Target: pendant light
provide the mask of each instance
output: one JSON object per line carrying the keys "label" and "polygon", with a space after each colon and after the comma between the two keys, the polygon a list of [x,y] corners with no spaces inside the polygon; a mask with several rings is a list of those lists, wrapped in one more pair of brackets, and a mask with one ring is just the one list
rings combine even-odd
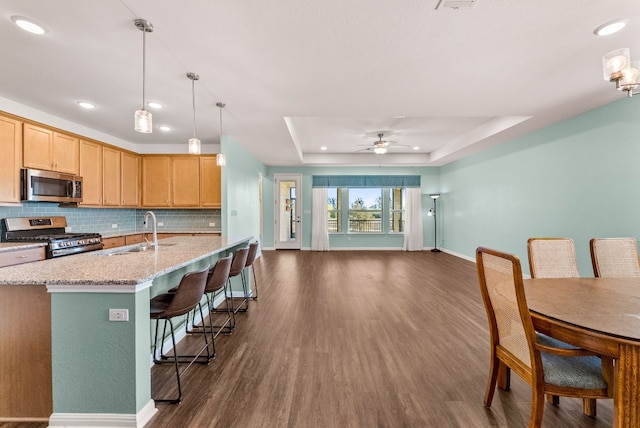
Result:
{"label": "pendant light", "polygon": [[136,28],[143,32],[143,73],[142,108],[136,111],[134,120],[135,126],[135,131],[143,133],[152,133],[152,114],[145,109],[146,98],[145,97],[145,91],[146,57],[146,33],[153,32],[154,29],[152,24],[148,21],[143,19],[135,19],[135,24]]}
{"label": "pendant light", "polygon": [[192,81],[192,91],[193,113],[193,137],[188,140],[188,146],[189,154],[201,154],[201,144],[200,140],[196,136],[195,101],[195,91],[194,89],[195,81],[199,79],[199,75],[195,73],[187,73],[187,77]]}
{"label": "pendant light", "polygon": [[221,102],[217,102],[216,105],[219,109],[220,121],[220,152],[216,157],[216,162],[218,166],[225,166],[226,164],[226,159],[225,154],[222,153],[222,138],[223,134],[222,129],[222,112],[226,104]]}

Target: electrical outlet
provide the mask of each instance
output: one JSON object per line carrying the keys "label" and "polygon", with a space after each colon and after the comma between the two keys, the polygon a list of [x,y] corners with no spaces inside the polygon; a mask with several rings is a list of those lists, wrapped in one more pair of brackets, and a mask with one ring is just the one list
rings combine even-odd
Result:
{"label": "electrical outlet", "polygon": [[164,225],[164,223],[162,222],[158,222],[157,225],[159,227],[163,227]]}
{"label": "electrical outlet", "polygon": [[128,309],[109,309],[109,321],[129,321],[129,316]]}
{"label": "electrical outlet", "polygon": [[116,224],[111,224],[111,228],[115,228],[114,229],[118,227],[118,225]]}
{"label": "electrical outlet", "polygon": [[216,225],[216,223],[214,222],[210,222],[209,225],[209,227],[215,227]]}

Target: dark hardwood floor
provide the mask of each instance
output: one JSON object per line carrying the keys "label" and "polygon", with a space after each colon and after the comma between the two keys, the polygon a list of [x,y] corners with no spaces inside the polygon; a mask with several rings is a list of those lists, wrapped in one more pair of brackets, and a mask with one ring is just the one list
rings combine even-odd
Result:
{"label": "dark hardwood floor", "polygon": [[[491,409],[484,409],[483,399],[488,373],[488,331],[474,264],[444,253],[385,251],[330,252],[290,251],[266,251],[255,264],[259,286],[259,300],[251,303],[250,312],[238,315],[236,331],[216,340],[217,356],[209,365],[193,365],[183,377],[184,399],[180,405],[158,404],[158,412],[146,427],[324,427],[527,427],[532,390],[514,374],[510,393],[498,390]],[[594,420],[582,414],[581,400],[562,398],[559,408],[546,404],[543,427],[611,427],[612,400],[598,400],[598,417]],[[153,367],[153,393],[170,393],[174,381],[171,365]],[[47,425],[29,424],[5,424],[14,428],[33,428]]]}

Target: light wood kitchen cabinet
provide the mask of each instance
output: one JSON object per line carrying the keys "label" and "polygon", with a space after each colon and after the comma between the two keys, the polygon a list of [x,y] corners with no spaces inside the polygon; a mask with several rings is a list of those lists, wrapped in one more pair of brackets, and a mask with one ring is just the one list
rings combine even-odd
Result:
{"label": "light wood kitchen cabinet", "polygon": [[176,207],[195,208],[200,206],[200,157],[191,155],[181,155],[163,156],[150,155],[142,157],[142,207]]}
{"label": "light wood kitchen cabinet", "polygon": [[221,167],[217,165],[216,157],[206,157],[204,156],[200,158],[200,207],[220,208],[222,200],[221,195]]}
{"label": "light wood kitchen cabinet", "polygon": [[103,167],[102,163],[103,153],[103,146],[98,143],[82,140],[80,142],[80,174],[83,178],[83,200],[81,205],[89,205],[98,206],[102,204],[103,178]]}
{"label": "light wood kitchen cabinet", "polygon": [[26,263],[43,260],[45,259],[45,248],[44,245],[40,247],[30,248],[18,248],[7,251],[0,252],[0,267],[4,267],[9,266]]}
{"label": "light wood kitchen cabinet", "polygon": [[168,156],[142,156],[142,206],[147,207],[171,207],[171,158]]}
{"label": "light wood kitchen cabinet", "polygon": [[103,149],[103,162],[102,175],[103,185],[102,204],[105,206],[121,206],[121,151],[110,147],[105,146]]}
{"label": "light wood kitchen cabinet", "polygon": [[54,171],[78,175],[79,171],[79,142],[78,138],[68,135],[56,132],[46,128],[27,123],[25,123],[23,129],[23,163],[25,167],[30,168]]}
{"label": "light wood kitchen cabinet", "polygon": [[121,165],[122,169],[121,174],[122,192],[122,206],[135,207],[140,207],[140,156],[126,152],[121,152]]}
{"label": "light wood kitchen cabinet", "polygon": [[118,236],[114,237],[102,238],[103,248],[103,249],[107,249],[124,246],[126,243],[125,236]]}
{"label": "light wood kitchen cabinet", "polygon": [[200,158],[196,156],[176,157],[171,158],[171,186],[172,190],[171,195],[171,204],[175,207],[198,207],[200,204],[199,194],[200,196]]}
{"label": "light wood kitchen cabinet", "polygon": [[2,156],[0,156],[0,202],[11,203],[20,203],[20,169],[22,165],[22,122],[4,116],[0,116],[0,152],[2,152]]}

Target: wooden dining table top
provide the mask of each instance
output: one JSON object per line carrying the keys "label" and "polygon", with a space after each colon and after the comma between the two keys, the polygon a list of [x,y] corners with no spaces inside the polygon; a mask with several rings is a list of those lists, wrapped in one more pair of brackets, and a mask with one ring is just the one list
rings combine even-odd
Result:
{"label": "wooden dining table top", "polygon": [[527,303],[530,311],[558,321],[574,325],[581,328],[635,342],[640,342],[640,278],[560,278],[558,279],[528,279],[524,281]]}

